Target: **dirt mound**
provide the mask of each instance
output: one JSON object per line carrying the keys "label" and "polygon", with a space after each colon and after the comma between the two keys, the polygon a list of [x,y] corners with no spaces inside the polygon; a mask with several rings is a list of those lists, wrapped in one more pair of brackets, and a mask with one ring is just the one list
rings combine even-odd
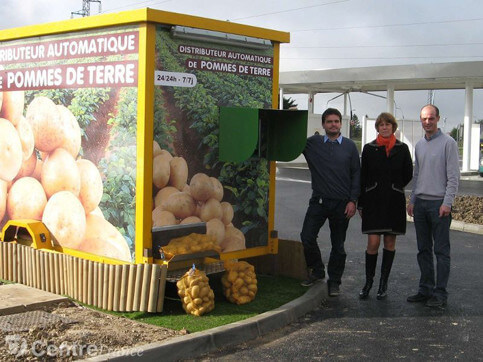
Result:
{"label": "dirt mound", "polygon": [[463,195],[461,196],[457,196],[454,203],[452,212],[453,220],[457,220],[462,221],[469,223],[483,225],[483,197],[479,196],[467,195]]}
{"label": "dirt mound", "polygon": [[46,328],[38,328],[34,327],[27,331],[5,331],[0,328],[0,361],[16,361],[20,359],[30,361],[68,361],[87,358],[113,352],[120,352],[122,356],[127,356],[127,348],[134,348],[136,356],[142,356],[143,352],[141,346],[149,343],[158,342],[187,333],[183,331],[177,331],[146,324],[104,313],[99,312],[77,305],[64,305],[46,311],[52,314],[64,317],[75,323],[63,323],[59,322]]}

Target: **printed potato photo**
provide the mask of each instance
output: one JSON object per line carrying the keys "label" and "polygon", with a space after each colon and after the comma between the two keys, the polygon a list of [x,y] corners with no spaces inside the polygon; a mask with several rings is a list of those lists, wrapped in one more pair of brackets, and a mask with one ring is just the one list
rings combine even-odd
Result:
{"label": "printed potato photo", "polygon": [[[54,245],[130,262],[134,260],[135,228],[135,209],[137,154],[137,72],[139,33],[136,25],[120,28],[86,31],[0,42],[0,49],[13,57],[3,59],[0,65],[0,228],[9,220],[29,219],[42,221],[49,229]],[[25,49],[37,49],[38,59],[29,58]],[[102,47],[103,42],[109,42],[110,46],[107,50]],[[116,50],[116,46],[123,46],[122,52]],[[117,72],[115,77],[108,76]]]}
{"label": "printed potato photo", "polygon": [[[132,261],[134,233],[133,223],[134,215],[135,175],[126,171],[135,168],[135,131],[129,138],[131,144],[126,143],[125,130],[118,127],[118,108],[132,102],[126,95],[130,90],[122,89],[80,89],[68,90],[55,90],[2,92],[0,114],[0,226],[4,225],[8,220],[29,219],[42,221],[50,231],[55,245],[126,261]],[[117,155],[119,144],[129,147],[130,156],[122,159],[122,180],[118,178],[119,173],[112,173],[112,168],[119,165],[112,155]],[[115,205],[120,196],[129,199],[132,210],[127,220],[117,217],[120,206]],[[135,129],[136,120],[131,113],[131,130]]]}

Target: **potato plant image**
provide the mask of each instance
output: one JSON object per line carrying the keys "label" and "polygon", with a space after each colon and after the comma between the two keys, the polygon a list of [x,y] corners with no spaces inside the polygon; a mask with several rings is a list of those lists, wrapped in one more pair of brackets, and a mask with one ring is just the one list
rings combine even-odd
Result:
{"label": "potato plant image", "polygon": [[50,92],[25,95],[25,91],[1,92],[0,123],[0,224],[1,228],[8,220],[23,219],[30,219],[42,221],[51,233],[54,244],[59,246],[126,261],[131,261],[131,251],[126,239],[121,233],[105,216],[100,206],[104,193],[103,181],[106,177],[101,172],[98,165],[83,156],[82,142],[85,131],[81,127],[77,118],[69,108],[69,104],[61,104],[60,98],[45,96]]}
{"label": "potato plant image", "polygon": [[[197,85],[193,87],[155,87],[155,111],[154,140],[159,144],[154,146],[154,153],[161,151],[164,153],[154,157],[153,164],[155,214],[153,218],[153,226],[202,221],[207,222],[210,232],[218,238],[222,251],[238,250],[250,247],[266,245],[268,240],[268,206],[269,164],[266,159],[253,157],[241,162],[221,162],[218,157],[219,153],[219,107],[224,106],[234,107],[271,108],[272,82],[271,78],[197,69],[190,69],[187,65],[190,60],[230,62],[228,60],[183,53],[179,50],[184,47],[205,48],[262,55],[273,56],[273,49],[249,50],[235,46],[173,38],[167,30],[160,28],[156,34],[156,68],[162,71],[193,74],[197,80]],[[166,181],[168,168],[165,152],[173,156],[184,158],[188,171],[185,189],[175,189],[186,194],[172,197],[184,200],[184,211],[191,213],[188,217],[172,215],[173,211],[161,206],[161,202],[170,203],[167,199],[169,193],[174,191],[171,180]],[[194,201],[195,211],[191,212]],[[250,64],[240,60],[241,64]]]}

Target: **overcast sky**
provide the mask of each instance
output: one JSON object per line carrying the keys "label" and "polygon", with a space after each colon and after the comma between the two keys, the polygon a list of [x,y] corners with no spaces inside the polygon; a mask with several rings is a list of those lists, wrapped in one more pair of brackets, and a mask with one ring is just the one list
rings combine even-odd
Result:
{"label": "overcast sky", "polygon": [[[147,7],[274,29],[290,32],[292,42],[281,46],[281,71],[405,64],[450,62],[483,60],[483,0],[269,0],[163,0],[136,1],[132,0],[102,0],[101,13],[109,13]],[[69,19],[72,11],[82,10],[83,0],[0,0],[0,29],[16,27]],[[464,91],[435,91],[435,104],[440,106],[442,117],[446,118],[446,132],[462,121],[464,114]],[[413,119],[418,118],[420,106],[426,103],[428,98],[427,91],[412,92],[395,92],[397,118]],[[361,94],[352,94],[352,107],[360,118],[365,114],[374,117],[386,108],[384,99]],[[327,105],[342,108],[341,99],[326,103],[333,95],[316,96],[316,112],[322,112]],[[474,119],[483,119],[483,92],[475,89],[474,106]],[[99,3],[91,2],[91,15],[99,14]],[[300,109],[306,109],[305,97],[295,97]]]}

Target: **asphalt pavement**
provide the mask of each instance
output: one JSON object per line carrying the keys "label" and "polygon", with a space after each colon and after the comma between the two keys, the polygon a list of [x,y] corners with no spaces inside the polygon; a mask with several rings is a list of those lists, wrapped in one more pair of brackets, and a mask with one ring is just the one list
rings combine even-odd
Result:
{"label": "asphalt pavement", "polygon": [[[382,301],[376,300],[377,281],[368,301],[359,300],[358,293],[364,282],[364,253],[367,239],[360,233],[361,220],[357,214],[350,222],[346,241],[347,261],[340,296],[336,298],[327,297],[326,282],[320,282],[309,288],[305,295],[273,311],[236,323],[146,346],[140,358],[144,361],[156,360],[209,361],[253,361],[372,360],[393,361],[403,359],[413,361],[443,361],[457,359],[467,361],[483,361],[483,305],[481,301],[483,290],[481,261],[483,257],[482,234],[451,230],[452,255],[451,274],[448,286],[449,295],[448,304],[444,310],[434,310],[419,304],[407,303],[406,298],[417,291],[419,274],[416,258],[417,251],[414,224],[408,223],[407,235],[398,237],[396,248],[396,256],[389,282],[388,297]],[[310,183],[300,172],[280,173],[277,180],[276,219],[275,227],[282,239],[299,240],[299,234],[310,193]],[[319,244],[326,262],[330,251],[328,225],[324,225],[319,235]],[[98,361],[112,359],[132,360],[132,357],[117,357],[113,354],[94,358]],[[476,179],[477,185],[469,185],[470,189],[481,193],[483,184]]]}
{"label": "asphalt pavement", "polygon": [[[449,294],[448,305],[444,310],[433,310],[421,304],[413,304],[406,301],[407,296],[417,292],[419,273],[416,258],[417,250],[413,223],[409,223],[406,236],[398,238],[394,266],[389,280],[388,297],[382,301],[376,300],[377,281],[368,300],[360,301],[357,294],[364,283],[364,257],[365,241],[360,232],[360,219],[351,220],[346,246],[348,256],[340,296],[336,298],[324,297],[315,309],[284,328],[251,341],[197,358],[196,361],[264,361],[271,360],[282,361],[305,360],[371,360],[394,361],[403,359],[413,361],[444,361],[457,359],[467,361],[483,360],[483,305],[481,301],[483,290],[481,261],[483,257],[482,235],[451,231],[452,255],[451,275],[448,287]],[[327,261],[330,249],[325,225],[319,242],[325,262]],[[326,286],[323,282],[311,288],[319,288],[325,291]],[[379,258],[376,279],[378,279],[380,262]]]}
{"label": "asphalt pavement", "polygon": [[[364,283],[364,253],[367,239],[360,233],[361,219],[357,214],[350,222],[346,241],[347,261],[340,296],[336,298],[327,297],[325,283],[320,283],[312,287],[324,291],[323,298],[315,309],[284,328],[256,339],[205,355],[195,359],[201,361],[258,361],[275,360],[282,361],[305,360],[374,360],[393,361],[403,359],[413,361],[442,361],[458,359],[468,361],[483,360],[483,305],[481,301],[483,290],[481,261],[483,256],[482,234],[451,230],[452,255],[448,305],[444,310],[433,310],[421,304],[413,304],[406,301],[407,296],[417,292],[419,273],[416,257],[417,250],[414,224],[409,222],[406,235],[397,238],[395,261],[389,282],[388,299],[381,301],[376,300],[377,282],[368,300],[360,301],[357,294]],[[301,227],[310,192],[310,183],[305,170],[282,170],[278,173],[276,211],[276,225],[280,238],[298,240]],[[466,176],[459,193],[482,195],[483,185],[478,176]],[[330,249],[328,224],[323,226],[318,238],[324,261],[328,260]],[[379,258],[376,279],[378,279],[381,258]]]}

